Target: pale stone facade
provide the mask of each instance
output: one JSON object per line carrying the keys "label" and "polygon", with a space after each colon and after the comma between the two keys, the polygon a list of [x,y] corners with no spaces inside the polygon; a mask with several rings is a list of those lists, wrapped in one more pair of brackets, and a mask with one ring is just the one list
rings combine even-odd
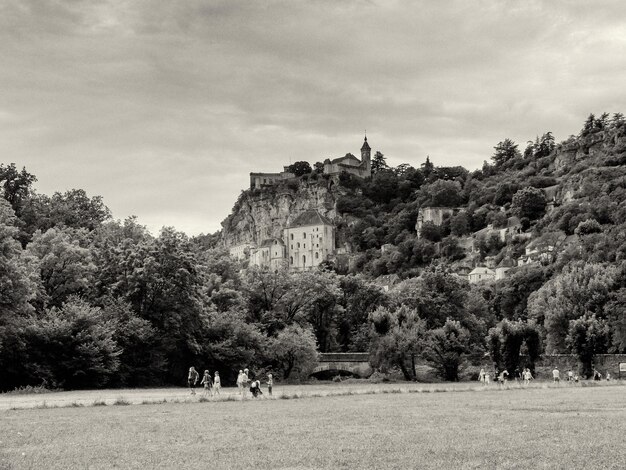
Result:
{"label": "pale stone facade", "polygon": [[250,243],[245,243],[232,246],[229,249],[230,256],[238,260],[243,260],[249,258],[251,251],[256,247]]}
{"label": "pale stone facade", "polygon": [[489,282],[495,280],[496,275],[495,271],[489,268],[483,266],[481,267],[477,267],[468,274],[468,279],[469,283]]}
{"label": "pale stone facade", "polygon": [[333,223],[314,209],[303,213],[294,220],[288,227],[284,229],[284,240],[286,247],[289,270],[301,270],[310,269],[318,266],[325,261],[335,252],[335,229]]}
{"label": "pale stone facade", "polygon": [[287,267],[287,257],[285,244],[282,239],[276,238],[271,238],[263,241],[259,247],[251,252],[250,264],[255,266],[268,268],[274,271],[280,269]]}
{"label": "pale stone facade", "polygon": [[419,239],[421,236],[421,230],[424,223],[431,222],[436,226],[442,226],[445,217],[452,217],[452,216],[464,210],[463,208],[435,207],[425,207],[419,209],[418,215],[415,227]]}

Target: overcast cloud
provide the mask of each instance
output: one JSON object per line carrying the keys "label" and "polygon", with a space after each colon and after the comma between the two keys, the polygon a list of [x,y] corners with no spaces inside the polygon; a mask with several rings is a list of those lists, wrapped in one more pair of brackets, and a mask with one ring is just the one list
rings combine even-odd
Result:
{"label": "overcast cloud", "polygon": [[102,195],[116,219],[134,215],[155,233],[163,226],[173,226],[190,234],[213,232],[228,214],[239,192],[249,185],[249,171],[279,171],[283,165],[300,159],[312,163],[359,150],[365,128],[372,148],[383,152],[392,166],[405,162],[417,166],[429,155],[436,165],[462,165],[474,170],[490,157],[494,145],[508,136],[524,146],[526,141],[550,129],[559,141],[578,131],[588,113],[626,112],[626,3],[622,1],[387,1],[110,1],[10,0],[0,3],[0,162],[24,166],[38,177],[37,190],[46,194],[81,187],[91,195]]}

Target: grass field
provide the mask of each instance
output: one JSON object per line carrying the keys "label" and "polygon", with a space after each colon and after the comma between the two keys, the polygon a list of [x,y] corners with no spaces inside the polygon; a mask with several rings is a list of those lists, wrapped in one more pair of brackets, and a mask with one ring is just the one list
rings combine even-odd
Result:
{"label": "grass field", "polygon": [[549,387],[538,383],[529,388],[487,389],[462,384],[455,386],[356,385],[349,387],[318,386],[286,389],[279,393],[290,399],[202,402],[186,397],[187,401],[127,406],[68,406],[60,408],[18,409],[0,411],[0,469],[99,468],[209,468],[218,469],[259,468],[551,468],[626,468],[626,385],[601,386]]}

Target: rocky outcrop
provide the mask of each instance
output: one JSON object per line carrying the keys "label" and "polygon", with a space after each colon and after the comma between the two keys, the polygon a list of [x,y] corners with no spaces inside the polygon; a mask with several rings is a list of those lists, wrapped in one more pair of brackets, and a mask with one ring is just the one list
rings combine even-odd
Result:
{"label": "rocky outcrop", "polygon": [[284,228],[301,213],[307,210],[314,209],[333,221],[337,219],[336,205],[339,189],[329,180],[321,178],[314,181],[298,180],[266,188],[243,191],[234,207],[232,212],[222,223],[222,242],[224,246],[230,247],[245,243],[258,244],[268,238],[282,238]]}

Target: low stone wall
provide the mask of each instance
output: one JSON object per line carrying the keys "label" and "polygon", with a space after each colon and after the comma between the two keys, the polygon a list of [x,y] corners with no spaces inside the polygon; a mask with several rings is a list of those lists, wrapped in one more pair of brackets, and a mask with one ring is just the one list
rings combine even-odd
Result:
{"label": "low stone wall", "polygon": [[[582,367],[576,355],[565,354],[547,355],[544,354],[535,364],[535,378],[544,379],[552,379],[552,370],[556,367],[560,370],[563,378],[565,372],[571,369],[576,375],[582,375]],[[608,371],[614,379],[619,378],[619,363],[626,363],[626,354],[604,354],[595,356],[594,367],[605,377]],[[478,373],[482,367],[493,373],[493,363],[489,357],[470,357],[462,375],[468,379],[478,376]],[[522,368],[528,360],[523,355],[520,362]],[[626,379],[626,373],[622,373],[622,378]]]}
{"label": "low stone wall", "polygon": [[[551,377],[551,373],[555,366],[562,372],[572,369],[575,374],[582,374],[582,366],[575,355],[544,355],[536,365],[536,375]],[[614,379],[619,377],[619,363],[626,363],[626,354],[605,354],[601,355],[596,355],[594,361],[594,367],[605,377],[608,371]],[[622,378],[626,378],[626,374],[622,373]]]}

